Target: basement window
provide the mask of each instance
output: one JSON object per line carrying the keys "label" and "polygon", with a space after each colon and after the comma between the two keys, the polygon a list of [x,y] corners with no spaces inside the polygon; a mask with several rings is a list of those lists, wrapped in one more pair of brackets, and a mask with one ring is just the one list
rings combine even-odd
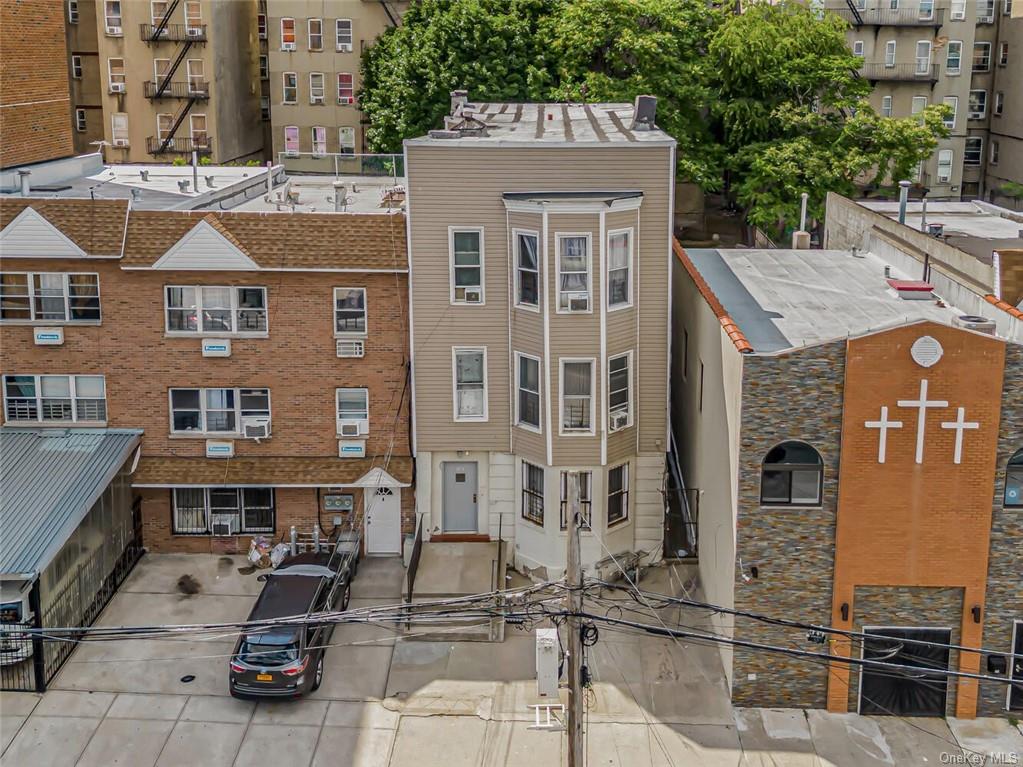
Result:
{"label": "basement window", "polygon": [[173,488],[172,493],[172,533],[176,535],[229,535],[255,533],[272,533],[275,529],[275,503],[273,487],[221,488],[201,488]]}

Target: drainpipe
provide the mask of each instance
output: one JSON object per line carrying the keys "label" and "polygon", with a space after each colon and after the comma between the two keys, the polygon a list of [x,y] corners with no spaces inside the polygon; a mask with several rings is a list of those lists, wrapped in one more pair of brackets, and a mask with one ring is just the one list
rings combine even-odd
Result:
{"label": "drainpipe", "polygon": [[927,207],[926,190],[923,194],[921,201],[921,224],[920,228],[921,232],[926,233],[927,231]]}
{"label": "drainpipe", "polygon": [[806,231],[806,220],[808,197],[808,193],[804,192],[801,195],[800,230],[801,231]]}
{"label": "drainpipe", "polygon": [[20,193],[22,197],[29,197],[31,189],[29,178],[31,171],[27,170],[18,170],[17,172],[19,176],[20,188]]}
{"label": "drainpipe", "polygon": [[267,161],[266,166],[267,171],[266,184],[266,190],[268,198],[272,193],[273,186],[272,171],[272,161]]}
{"label": "drainpipe", "polygon": [[899,181],[900,190],[899,199],[899,205],[898,222],[903,225],[905,224],[908,201],[908,195],[911,182],[907,180]]}
{"label": "drainpipe", "polygon": [[193,184],[193,189],[197,194],[199,189],[198,170],[198,160],[197,151],[193,150],[192,153],[192,162]]}

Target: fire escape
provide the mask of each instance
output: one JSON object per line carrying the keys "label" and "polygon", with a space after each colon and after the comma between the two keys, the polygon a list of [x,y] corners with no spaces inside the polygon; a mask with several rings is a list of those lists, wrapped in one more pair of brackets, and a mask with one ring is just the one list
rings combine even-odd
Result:
{"label": "fire escape", "polygon": [[207,43],[206,24],[169,24],[170,18],[182,0],[171,0],[158,24],[141,24],[141,37],[149,46],[170,43],[181,43],[166,70],[153,80],[144,83],[144,96],[154,101],[169,98],[182,100],[181,105],[173,116],[170,127],[159,135],[147,137],[147,152],[154,155],[197,152],[207,154],[212,151],[211,141],[205,131],[200,137],[176,137],[177,132],[194,105],[209,98],[209,86],[207,80],[196,81],[189,77],[186,82],[174,82],[173,79],[193,45]]}

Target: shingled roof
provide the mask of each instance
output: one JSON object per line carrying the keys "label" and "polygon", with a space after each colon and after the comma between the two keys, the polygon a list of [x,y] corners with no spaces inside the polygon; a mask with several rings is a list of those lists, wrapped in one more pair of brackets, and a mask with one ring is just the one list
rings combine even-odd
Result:
{"label": "shingled roof", "polygon": [[143,456],[132,479],[133,485],[139,487],[259,485],[276,486],[354,486],[373,469],[379,467],[405,486],[412,481],[412,459],[406,456],[392,456],[386,461],[380,458],[348,459],[333,457],[279,456],[269,457],[239,457],[228,459],[208,459],[200,457]]}
{"label": "shingled roof", "polygon": [[0,229],[6,226],[26,208],[30,207],[59,230],[89,256],[121,256],[125,229],[125,222],[129,207],[128,200],[55,199],[43,199],[0,197]]}
{"label": "shingled roof", "polygon": [[402,214],[346,214],[286,213],[133,211],[129,219],[123,267],[136,268],[150,267],[195,226],[205,220],[265,270],[296,269],[407,270],[406,221]]}

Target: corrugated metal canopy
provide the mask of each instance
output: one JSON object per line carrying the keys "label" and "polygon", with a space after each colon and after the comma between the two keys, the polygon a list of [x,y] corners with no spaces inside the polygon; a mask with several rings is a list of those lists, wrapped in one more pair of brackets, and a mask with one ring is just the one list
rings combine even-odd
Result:
{"label": "corrugated metal canopy", "polygon": [[142,430],[2,428],[0,432],[0,575],[38,573],[46,567],[103,492],[140,441]]}

